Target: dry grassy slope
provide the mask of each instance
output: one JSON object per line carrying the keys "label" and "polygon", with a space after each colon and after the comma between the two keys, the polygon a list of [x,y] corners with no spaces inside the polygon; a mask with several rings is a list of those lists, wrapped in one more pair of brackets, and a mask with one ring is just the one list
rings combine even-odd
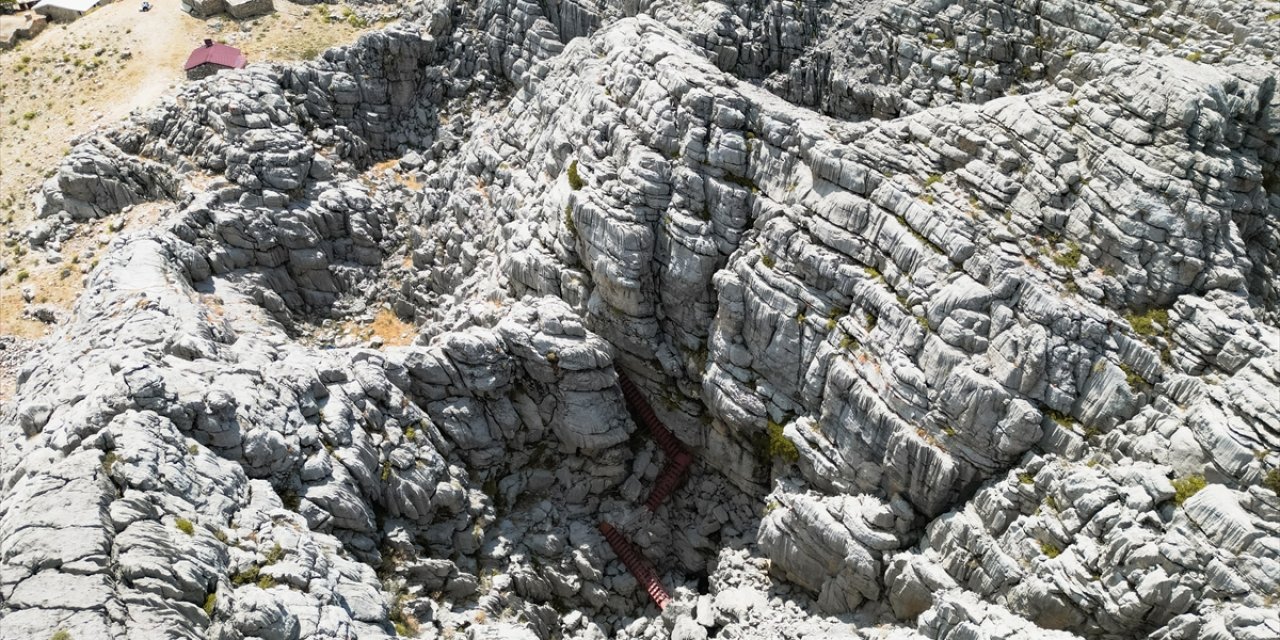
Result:
{"label": "dry grassy slope", "polygon": [[[306,7],[276,0],[276,14],[239,22],[223,17],[200,20],[179,11],[179,0],[152,0],[153,11],[139,13],[140,2],[122,1],[103,6],[74,23],[52,25],[45,32],[9,51],[0,52],[0,234],[10,228],[23,229],[33,218],[30,190],[41,182],[67,150],[70,138],[119,121],[132,111],[150,105],[185,80],[181,67],[191,49],[208,36],[240,47],[252,62],[294,60],[312,56],[328,47],[351,42],[361,32],[375,26],[327,20],[331,12],[343,13],[342,5]],[[82,273],[93,263],[86,253],[107,230],[101,224],[84,226],[79,239],[62,246],[62,263],[49,263],[44,254],[27,253],[22,242],[6,242],[0,249],[0,259],[10,267],[0,278],[0,334],[39,337],[49,327],[23,316],[22,286],[33,285],[38,301],[67,309],[79,293]],[[126,216],[125,225],[140,222]]]}

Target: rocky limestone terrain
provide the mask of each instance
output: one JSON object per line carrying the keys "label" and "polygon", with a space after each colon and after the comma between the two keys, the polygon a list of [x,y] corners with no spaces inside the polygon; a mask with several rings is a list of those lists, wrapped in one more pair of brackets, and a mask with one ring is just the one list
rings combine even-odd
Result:
{"label": "rocky limestone terrain", "polygon": [[[80,139],[32,203],[40,219],[23,233],[33,251],[74,238],[83,222],[155,205],[159,222],[112,238],[71,317],[26,357],[0,419],[0,638],[677,638],[1057,638],[1280,638],[1280,61],[1280,3],[969,0],[674,2],[663,0],[429,0],[405,7],[402,22],[300,65],[259,65],[189,84],[177,96],[115,127]],[[653,512],[642,507],[668,456],[623,401],[625,375],[696,459],[685,482]],[[660,611],[608,544],[597,523],[613,523],[655,568],[674,600]],[[388,312],[415,327],[412,345],[352,340],[342,328]]]}

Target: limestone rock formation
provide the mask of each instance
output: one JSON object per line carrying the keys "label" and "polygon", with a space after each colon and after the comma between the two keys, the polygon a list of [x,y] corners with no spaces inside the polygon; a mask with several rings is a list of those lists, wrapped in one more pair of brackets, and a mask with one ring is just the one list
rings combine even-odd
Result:
{"label": "limestone rock formation", "polygon": [[[71,315],[17,373],[17,393],[0,414],[0,638],[334,638],[422,637],[521,638],[1280,638],[1280,130],[1280,4],[1243,2],[1152,3],[998,0],[751,2],[426,0],[403,8],[403,21],[303,64],[262,64],[192,83],[156,107],[76,146],[36,198],[42,220],[26,234],[33,246],[73,238],[82,222],[154,200],[167,206],[158,224],[113,238]],[[681,486],[651,511],[644,504],[673,455],[629,410],[618,381],[624,374],[695,460]],[[659,611],[603,540],[599,522],[622,531],[674,598]],[[392,321],[414,327],[409,345],[359,331]]]}

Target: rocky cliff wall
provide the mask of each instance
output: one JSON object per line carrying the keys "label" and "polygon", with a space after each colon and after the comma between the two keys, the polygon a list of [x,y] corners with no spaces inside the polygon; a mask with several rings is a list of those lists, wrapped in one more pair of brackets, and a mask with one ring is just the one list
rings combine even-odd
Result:
{"label": "rocky cliff wall", "polygon": [[[700,4],[487,2],[415,4],[406,23],[296,67],[259,66],[189,85],[177,98],[77,147],[42,190],[40,241],[76,234],[76,221],[156,198],[173,204],[160,224],[113,241],[70,320],[21,374],[19,392],[0,423],[0,637],[264,637],[376,637],[398,633],[511,637],[814,637],[1271,637],[1280,632],[1273,601],[1280,590],[1280,418],[1275,291],[1280,119],[1275,97],[1280,26],[1262,5],[977,2]],[[685,487],[654,514],[637,507],[658,476],[662,454],[633,426],[616,384],[624,371],[699,461]],[[677,592],[662,616],[643,601],[594,526],[615,521]],[[383,307],[417,324],[415,346],[334,348],[332,327]]]}

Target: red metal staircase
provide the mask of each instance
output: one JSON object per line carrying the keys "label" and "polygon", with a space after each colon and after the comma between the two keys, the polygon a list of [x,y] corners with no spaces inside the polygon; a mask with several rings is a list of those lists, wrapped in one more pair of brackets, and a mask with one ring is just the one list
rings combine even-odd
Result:
{"label": "red metal staircase", "polygon": [[[663,451],[667,460],[644,506],[653,513],[681,484],[694,460],[693,456],[684,445],[657,417],[648,401],[630,379],[619,370],[619,381],[627,406]],[[603,522],[598,526],[615,553],[661,611],[672,598],[662,585],[654,568],[633,546],[620,531],[607,522]]]}
{"label": "red metal staircase", "polygon": [[666,498],[679,487],[693,461],[693,457],[687,449],[657,417],[649,403],[632,381],[623,373],[619,371],[619,383],[627,405],[661,448],[668,459],[645,505],[651,511],[655,511]]}
{"label": "red metal staircase", "polygon": [[650,563],[645,559],[617,529],[607,522],[601,522],[599,529],[609,543],[615,553],[661,611],[670,602],[671,598],[667,591],[661,584],[656,572]]}

